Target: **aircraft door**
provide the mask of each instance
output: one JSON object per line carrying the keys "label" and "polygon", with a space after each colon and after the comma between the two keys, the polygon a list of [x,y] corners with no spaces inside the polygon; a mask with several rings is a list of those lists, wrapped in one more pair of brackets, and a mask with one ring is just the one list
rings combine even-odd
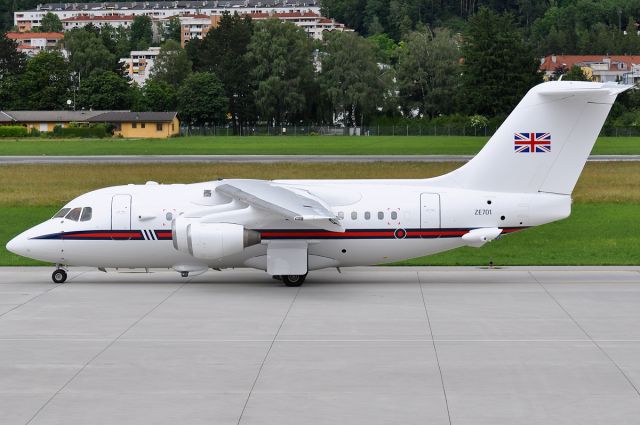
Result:
{"label": "aircraft door", "polygon": [[440,198],[439,194],[429,193],[422,193],[420,197],[420,216],[421,228],[424,229],[440,228],[441,224],[440,207]]}
{"label": "aircraft door", "polygon": [[111,230],[131,230],[131,195],[125,194],[119,194],[112,197],[111,210]]}

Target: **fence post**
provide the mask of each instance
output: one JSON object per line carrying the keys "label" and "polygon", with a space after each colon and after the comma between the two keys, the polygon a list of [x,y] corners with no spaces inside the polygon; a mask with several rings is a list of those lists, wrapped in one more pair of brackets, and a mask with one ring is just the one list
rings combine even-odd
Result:
{"label": "fence post", "polygon": [[434,136],[437,136],[437,125],[434,124]]}
{"label": "fence post", "polygon": [[392,136],[395,136],[395,124],[393,124],[392,127]]}
{"label": "fence post", "polygon": [[406,125],[406,134],[408,137],[409,133],[409,127],[407,123]]}

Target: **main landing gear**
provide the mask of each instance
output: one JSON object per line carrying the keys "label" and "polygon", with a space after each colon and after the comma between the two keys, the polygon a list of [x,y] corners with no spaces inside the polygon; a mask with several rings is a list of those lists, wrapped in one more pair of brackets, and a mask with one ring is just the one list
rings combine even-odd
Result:
{"label": "main landing gear", "polygon": [[52,274],[52,278],[53,282],[57,284],[61,284],[65,282],[67,278],[67,272],[61,268],[57,268]]}
{"label": "main landing gear", "polygon": [[280,277],[284,284],[288,287],[297,287],[301,286],[306,278],[307,274],[303,274],[305,275],[284,275],[280,276]]}

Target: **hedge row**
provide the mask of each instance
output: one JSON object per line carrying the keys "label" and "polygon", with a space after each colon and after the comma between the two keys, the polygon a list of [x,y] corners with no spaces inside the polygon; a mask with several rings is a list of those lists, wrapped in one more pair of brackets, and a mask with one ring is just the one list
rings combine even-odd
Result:
{"label": "hedge row", "polygon": [[0,126],[0,137],[26,137],[29,135],[27,127],[22,126]]}
{"label": "hedge row", "polygon": [[106,126],[101,124],[93,125],[89,127],[70,127],[64,128],[60,126],[55,126],[52,132],[53,137],[58,138],[102,138],[110,136]]}

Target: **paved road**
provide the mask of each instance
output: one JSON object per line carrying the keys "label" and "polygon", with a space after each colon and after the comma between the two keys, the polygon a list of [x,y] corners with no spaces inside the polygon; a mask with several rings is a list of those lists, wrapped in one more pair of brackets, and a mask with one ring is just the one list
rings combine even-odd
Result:
{"label": "paved road", "polygon": [[640,409],[640,268],[511,268],[491,271],[472,268],[384,268],[312,272],[302,288],[286,288],[261,272],[246,270],[210,273],[182,280],[175,272],[137,273],[106,273],[73,268],[66,285],[49,284],[51,268],[0,268],[0,424],[27,424],[192,424],[366,424],[507,425],[520,424],[638,424]]}
{"label": "paved road", "polygon": [[[464,162],[474,157],[469,155],[364,155],[163,155],[119,156],[108,155],[104,156],[0,156],[0,164],[51,164],[60,163],[64,164],[73,163],[198,163],[207,162],[212,163],[221,162],[254,163],[303,162],[310,163],[333,162],[375,162],[379,161],[392,162]],[[589,157],[589,161],[640,161],[640,155],[594,155]]]}

